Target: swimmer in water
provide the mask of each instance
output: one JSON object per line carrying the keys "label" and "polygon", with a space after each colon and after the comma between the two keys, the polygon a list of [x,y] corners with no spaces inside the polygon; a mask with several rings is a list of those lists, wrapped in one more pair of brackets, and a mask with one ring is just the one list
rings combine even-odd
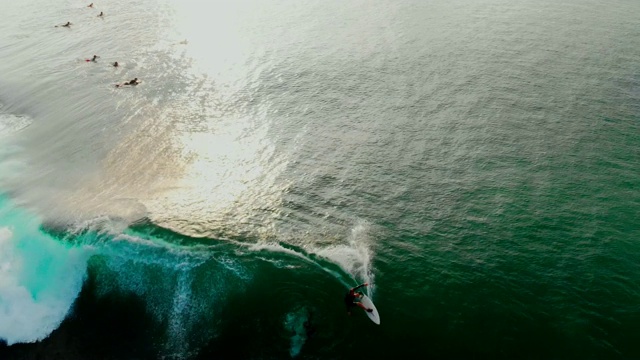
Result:
{"label": "swimmer in water", "polygon": [[96,62],[98,57],[97,55],[96,55],[94,55],[92,59],[89,61]]}
{"label": "swimmer in water", "polygon": [[116,87],[119,87],[127,85],[134,86],[139,84],[141,82],[137,79],[139,78],[134,78],[134,79],[129,81],[122,84],[116,84]]}
{"label": "swimmer in water", "polygon": [[98,16],[99,17],[103,17],[104,15],[102,11],[101,12]]}
{"label": "swimmer in water", "polygon": [[117,61],[113,63],[112,64],[113,67],[118,67],[119,65]]}

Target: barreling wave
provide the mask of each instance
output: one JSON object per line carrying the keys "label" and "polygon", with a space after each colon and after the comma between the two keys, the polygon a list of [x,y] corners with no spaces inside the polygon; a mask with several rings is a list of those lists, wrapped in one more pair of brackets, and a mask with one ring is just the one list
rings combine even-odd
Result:
{"label": "barreling wave", "polygon": [[0,201],[0,285],[1,302],[0,337],[8,344],[41,341],[57,329],[73,309],[87,276],[91,276],[92,290],[98,299],[120,294],[141,299],[154,322],[162,327],[163,341],[155,345],[165,357],[192,358],[212,340],[223,335],[224,326],[217,326],[222,310],[229,306],[229,299],[241,292],[264,294],[275,291],[286,305],[287,320],[279,332],[297,332],[291,344],[290,356],[298,356],[304,343],[299,327],[305,320],[300,305],[312,298],[320,298],[326,307],[335,301],[334,292],[320,289],[328,286],[309,287],[299,283],[256,284],[254,277],[269,268],[276,272],[324,273],[330,275],[322,280],[349,286],[366,271],[370,258],[359,256],[365,248],[362,224],[355,226],[348,245],[309,250],[282,243],[248,243],[233,239],[198,239],[179,234],[143,220],[122,229],[117,219],[101,218],[67,227],[56,224],[48,224],[27,210],[16,207],[6,195]]}

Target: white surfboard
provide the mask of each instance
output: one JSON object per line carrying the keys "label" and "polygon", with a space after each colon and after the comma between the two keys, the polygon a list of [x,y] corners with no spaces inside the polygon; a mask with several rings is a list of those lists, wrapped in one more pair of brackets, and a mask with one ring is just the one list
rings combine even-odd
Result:
{"label": "white surfboard", "polygon": [[363,294],[363,295],[360,299],[360,301],[364,306],[368,308],[372,308],[374,310],[371,312],[364,311],[367,315],[374,323],[379,325],[380,323],[380,318],[377,310],[375,306],[370,298]]}

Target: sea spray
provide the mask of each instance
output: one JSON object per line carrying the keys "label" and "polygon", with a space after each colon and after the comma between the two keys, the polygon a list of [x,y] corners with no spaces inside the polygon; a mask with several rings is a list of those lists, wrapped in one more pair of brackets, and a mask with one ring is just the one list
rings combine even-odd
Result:
{"label": "sea spray", "polygon": [[43,339],[59,326],[66,316],[79,293],[86,275],[87,262],[91,252],[86,249],[68,246],[53,239],[41,231],[39,220],[23,211],[10,208],[4,199],[0,196],[0,338],[10,344],[25,342],[34,342]]}
{"label": "sea spray", "polygon": [[[344,271],[352,276],[357,281],[362,280],[371,284],[373,283],[374,277],[371,268],[372,251],[371,246],[371,224],[365,221],[358,221],[351,230],[346,244],[333,245],[319,250],[315,253],[319,256],[339,265]],[[368,289],[370,298],[373,294],[372,287]]]}

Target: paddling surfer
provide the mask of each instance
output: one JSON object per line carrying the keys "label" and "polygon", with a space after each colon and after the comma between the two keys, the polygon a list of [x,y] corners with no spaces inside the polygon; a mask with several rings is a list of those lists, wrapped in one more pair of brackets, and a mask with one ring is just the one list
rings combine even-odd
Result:
{"label": "paddling surfer", "polygon": [[129,81],[122,84],[117,84],[114,86],[119,87],[127,85],[134,86],[139,84],[141,82],[137,79],[139,78],[134,78],[134,79]]}

